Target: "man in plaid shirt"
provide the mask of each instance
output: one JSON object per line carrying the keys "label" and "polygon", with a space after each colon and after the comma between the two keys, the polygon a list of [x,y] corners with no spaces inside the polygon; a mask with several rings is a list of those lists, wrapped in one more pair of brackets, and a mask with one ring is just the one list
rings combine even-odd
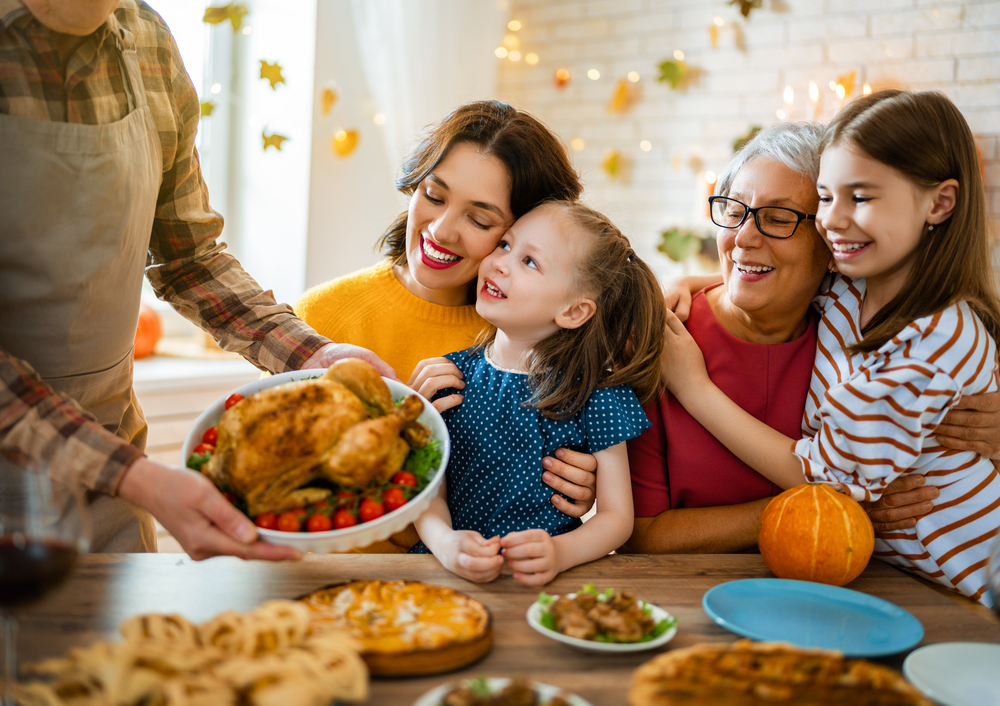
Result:
{"label": "man in plaid shirt", "polygon": [[294,558],[295,551],[258,542],[255,527],[199,474],[155,464],[142,455],[147,428],[131,388],[132,350],[143,270],[157,294],[216,338],[221,346],[272,372],[325,367],[341,357],[364,357],[389,376],[393,372],[368,350],[332,342],[316,333],[252,279],[218,241],[224,219],[210,208],[194,142],[200,114],[199,100],[166,24],[146,3],[129,0],[0,0],[0,240],[0,451],[44,462],[53,477],[88,488],[94,527],[93,549],[108,551],[156,551],[151,512],[196,559],[222,554],[263,559]]}

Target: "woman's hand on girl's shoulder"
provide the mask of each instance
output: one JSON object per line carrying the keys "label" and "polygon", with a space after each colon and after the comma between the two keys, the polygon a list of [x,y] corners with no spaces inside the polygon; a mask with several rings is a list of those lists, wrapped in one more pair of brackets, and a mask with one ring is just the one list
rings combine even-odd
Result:
{"label": "woman's hand on girl's shoulder", "polygon": [[542,479],[544,483],[560,493],[569,497],[571,501],[557,494],[552,495],[550,500],[557,509],[571,517],[580,518],[593,508],[596,498],[596,481],[597,461],[594,455],[565,449],[558,449],[555,453],[556,458],[544,457],[542,463],[544,469]]}
{"label": "woman's hand on girl's shoulder", "polygon": [[455,530],[444,535],[434,548],[434,554],[445,568],[461,577],[474,582],[490,582],[498,577],[502,569],[504,561],[500,553],[500,537],[494,537],[488,540],[479,533],[471,530]]}
{"label": "woman's hand on girl's shoulder", "polygon": [[454,394],[435,400],[434,396],[442,389],[451,388],[462,390],[465,386],[462,373],[453,362],[446,358],[442,357],[422,360],[417,364],[407,385],[416,391],[421,395],[432,402],[437,411],[441,412],[461,404],[464,398],[459,394]]}
{"label": "woman's hand on girl's shoulder", "polygon": [[507,534],[500,542],[507,563],[514,572],[514,579],[528,586],[539,586],[549,583],[558,575],[557,550],[555,542],[549,533],[540,529],[532,529]]}

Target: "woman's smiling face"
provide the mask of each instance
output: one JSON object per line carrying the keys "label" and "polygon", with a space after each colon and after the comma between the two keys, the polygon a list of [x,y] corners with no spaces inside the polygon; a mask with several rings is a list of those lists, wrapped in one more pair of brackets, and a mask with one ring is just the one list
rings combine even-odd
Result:
{"label": "woman's smiling face", "polygon": [[514,220],[510,207],[510,177],[505,165],[494,156],[484,154],[473,144],[462,142],[455,145],[427,177],[422,180],[411,197],[408,212],[406,239],[406,268],[397,268],[397,275],[408,290],[425,300],[444,305],[455,306],[469,303],[469,283],[476,280],[480,264],[496,247],[501,237]]}
{"label": "woman's smiling face", "polygon": [[[726,297],[735,309],[752,319],[778,325],[787,317],[800,318],[814,295],[831,259],[830,253],[811,220],[802,220],[792,236],[786,239],[778,239],[765,236],[757,229],[755,219],[751,216],[737,229],[719,228],[718,245]],[[728,196],[754,208],[764,206],[780,206],[811,214],[816,214],[818,196],[814,184],[807,178],[776,160],[766,157],[756,157],[743,166],[734,179]]]}

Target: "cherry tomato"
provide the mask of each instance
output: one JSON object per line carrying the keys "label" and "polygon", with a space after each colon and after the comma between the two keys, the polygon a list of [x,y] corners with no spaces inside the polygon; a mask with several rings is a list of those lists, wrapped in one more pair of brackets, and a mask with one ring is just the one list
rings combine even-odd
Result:
{"label": "cherry tomato", "polygon": [[385,514],[385,508],[381,503],[377,502],[370,498],[365,498],[360,502],[359,513],[360,522],[369,522],[378,518]]}
{"label": "cherry tomato", "polygon": [[334,513],[332,522],[335,529],[342,529],[357,525],[358,521],[357,517],[350,510],[343,508]]}
{"label": "cherry tomato", "polygon": [[416,488],[418,484],[417,478],[414,474],[407,471],[399,471],[393,475],[390,482],[397,485],[402,485]]}
{"label": "cherry tomato", "polygon": [[277,520],[277,516],[272,512],[265,512],[257,516],[254,521],[257,526],[264,529],[275,529]]}
{"label": "cherry tomato", "polygon": [[276,524],[276,530],[287,532],[300,532],[302,523],[300,516],[293,511],[283,512],[277,519]]}
{"label": "cherry tomato", "polygon": [[225,404],[225,409],[227,410],[240,402],[244,399],[244,395],[237,393],[233,393],[226,399]]}
{"label": "cherry tomato", "polygon": [[331,505],[325,500],[310,505],[313,512],[320,512],[327,515],[326,511],[330,509]]}
{"label": "cherry tomato", "polygon": [[209,443],[203,443],[205,442],[199,444],[194,448],[193,453],[197,454],[214,453],[215,446]]}
{"label": "cherry tomato", "polygon": [[330,517],[318,513],[310,516],[306,523],[306,529],[310,532],[317,532],[331,530],[334,526],[334,524]]}
{"label": "cherry tomato", "polygon": [[302,507],[298,507],[292,509],[286,512],[293,514],[298,517],[300,521],[305,519],[309,514],[307,510]]}
{"label": "cherry tomato", "polygon": [[213,445],[217,444],[218,434],[217,427],[213,426],[205,430],[204,434],[203,432],[202,442]]}
{"label": "cherry tomato", "polygon": [[356,497],[354,493],[350,491],[343,490],[336,493],[335,500],[337,506],[339,507],[350,504],[354,501]]}
{"label": "cherry tomato", "polygon": [[383,504],[386,512],[391,512],[409,502],[401,488],[389,488],[383,492]]}
{"label": "cherry tomato", "polygon": [[235,504],[237,499],[234,493],[227,491],[222,493],[226,500],[230,502],[231,504]]}

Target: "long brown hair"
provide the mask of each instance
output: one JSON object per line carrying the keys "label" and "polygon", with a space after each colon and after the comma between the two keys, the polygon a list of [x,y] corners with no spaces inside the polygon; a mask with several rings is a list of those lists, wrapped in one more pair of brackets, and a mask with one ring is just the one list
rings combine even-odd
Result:
{"label": "long brown hair", "polygon": [[848,349],[851,354],[877,350],[913,321],[938,312],[952,304],[966,300],[994,339],[1000,341],[1000,307],[994,279],[984,188],[973,135],[960,110],[941,93],[885,90],[853,100],[829,125],[821,147],[848,143],[870,157],[899,171],[920,188],[930,188],[952,178],[959,182],[956,204],[950,218],[922,234],[908,278],[897,296],[877,312],[862,330],[863,339]]}
{"label": "long brown hair", "polygon": [[[556,135],[534,116],[500,101],[477,101],[460,106],[427,132],[421,142],[402,164],[402,174],[396,182],[397,190],[409,196],[446,156],[454,145],[464,142],[476,145],[482,154],[495,157],[504,164],[510,177],[510,208],[515,218],[519,218],[541,202],[551,198],[571,200],[578,198],[582,190],[579,178],[570,161],[565,147]],[[396,265],[406,265],[406,244],[407,210],[389,226],[376,245]]]}
{"label": "long brown hair", "polygon": [[[576,237],[589,240],[586,259],[577,266],[576,286],[595,298],[596,312],[586,323],[576,329],[561,329],[535,345],[528,354],[529,384],[535,396],[531,405],[549,419],[562,420],[573,416],[584,406],[595,389],[625,384],[630,386],[643,405],[657,396],[660,383],[659,361],[663,346],[663,333],[666,323],[663,296],[655,274],[633,251],[628,240],[612,222],[600,213],[578,202],[548,201],[544,206],[558,208]],[[491,327],[476,349],[486,346],[494,339],[496,330]]]}

